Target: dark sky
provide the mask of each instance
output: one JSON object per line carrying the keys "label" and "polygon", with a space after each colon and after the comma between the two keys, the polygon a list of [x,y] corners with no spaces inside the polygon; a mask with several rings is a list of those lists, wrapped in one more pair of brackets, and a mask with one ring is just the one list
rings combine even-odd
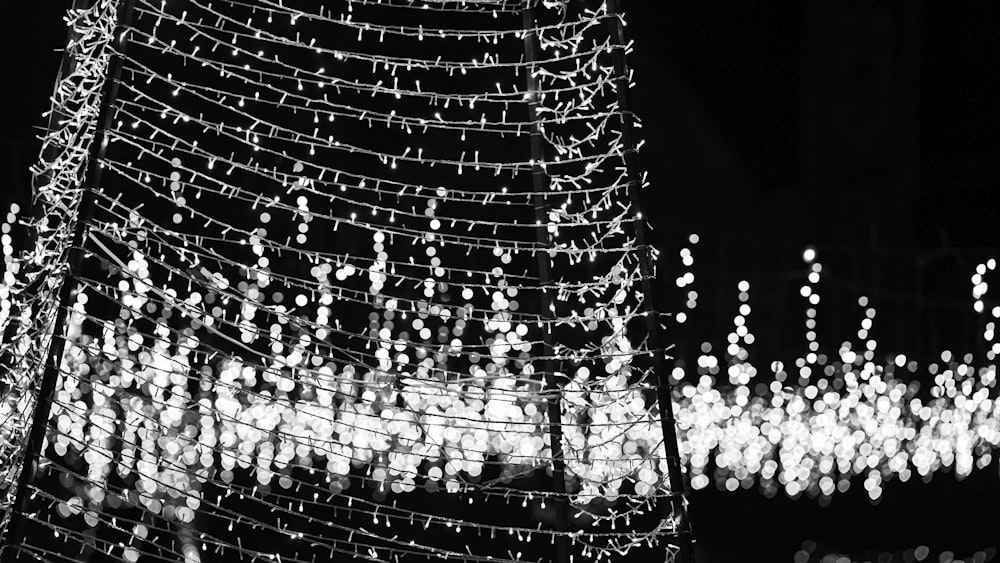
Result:
{"label": "dark sky", "polygon": [[[1000,5],[968,2],[856,2],[810,1],[728,2],[717,0],[624,0],[637,50],[631,59],[638,85],[631,98],[645,124],[643,162],[654,183],[645,199],[660,242],[667,248],[680,233],[700,232],[713,242],[714,267],[729,269],[718,281],[780,274],[780,258],[733,262],[731,255],[788,253],[808,243],[843,257],[843,278],[885,295],[915,295],[912,276],[892,274],[919,262],[923,281],[915,300],[967,296],[967,258],[1000,246],[1000,25]],[[996,462],[961,482],[944,472],[931,482],[889,483],[881,503],[873,507],[861,486],[836,497],[826,509],[809,499],[763,498],[754,491],[722,493],[710,488],[692,495],[692,512],[703,561],[785,561],[809,538],[830,549],[865,554],[926,544],[967,554],[995,543],[999,520],[985,505],[1000,496]],[[0,26],[3,72],[0,168],[5,199],[25,199],[40,126],[66,34],[60,18],[69,0],[6,0]],[[911,331],[898,330],[900,346],[930,346],[931,312]],[[909,302],[901,298],[898,309],[902,315]],[[943,249],[943,259],[926,258]]]}

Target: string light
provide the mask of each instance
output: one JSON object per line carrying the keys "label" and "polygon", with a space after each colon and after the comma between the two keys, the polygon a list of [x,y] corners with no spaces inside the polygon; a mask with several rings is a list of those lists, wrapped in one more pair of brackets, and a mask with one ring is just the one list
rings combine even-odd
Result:
{"label": "string light", "polygon": [[[4,365],[0,388],[3,398],[0,410],[0,506],[11,507],[15,481],[25,452],[20,448],[26,442],[31,416],[33,399],[29,391],[44,368],[46,351],[52,341],[59,300],[59,281],[65,273],[67,256],[81,201],[80,184],[88,165],[87,147],[93,142],[97,117],[110,58],[109,44],[117,14],[115,2],[103,0],[84,10],[69,10],[66,20],[72,32],[67,49],[67,60],[52,96],[52,111],[58,115],[59,129],[46,132],[42,138],[41,160],[31,168],[37,190],[34,194],[32,220],[26,223],[25,247],[15,252],[8,237],[4,242],[4,274],[0,299],[0,325],[3,337],[0,359]],[[5,238],[20,215],[20,206],[12,205],[4,223]],[[5,509],[0,527],[6,529],[10,519],[10,511]]]}

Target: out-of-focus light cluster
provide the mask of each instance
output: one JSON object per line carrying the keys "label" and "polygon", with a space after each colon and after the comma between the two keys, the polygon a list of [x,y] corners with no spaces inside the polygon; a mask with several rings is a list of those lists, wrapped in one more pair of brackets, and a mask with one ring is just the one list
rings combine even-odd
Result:
{"label": "out-of-focus light cluster", "polygon": [[693,271],[694,261],[694,255],[691,247],[695,246],[699,241],[699,235],[695,234],[689,234],[688,241],[690,246],[686,246],[680,250],[680,256],[681,268],[678,269],[679,275],[676,279],[676,286],[685,291],[684,308],[675,313],[675,320],[679,323],[684,323],[688,318],[689,312],[697,307],[698,294],[693,285],[695,280]]}
{"label": "out-of-focus light cluster", "polygon": [[[1000,404],[996,400],[996,353],[1000,350],[994,330],[1000,308],[993,309],[984,325],[985,359],[944,350],[937,361],[922,365],[904,355],[880,351],[873,332],[877,309],[867,297],[857,299],[858,337],[843,341],[832,354],[821,349],[816,334],[822,264],[816,250],[809,247],[802,255],[808,270],[799,294],[806,299],[806,354],[789,360],[761,363],[752,356],[753,333],[748,328],[752,297],[748,281],[737,283],[739,308],[725,347],[718,351],[706,341],[691,370],[675,366],[678,423],[682,438],[682,452],[690,462],[692,487],[699,490],[712,484],[730,491],[758,486],[765,495],[811,496],[825,504],[833,494],[847,491],[859,478],[872,501],[881,498],[886,480],[930,479],[934,472],[953,469],[959,479],[990,464],[1000,440]],[[972,297],[979,303],[987,291],[985,276],[997,266],[992,259],[977,266]],[[929,382],[922,390],[920,380]]]}
{"label": "out-of-focus light cluster", "polygon": [[[45,559],[92,548],[129,562],[148,557],[196,561],[205,555],[307,561],[319,559],[534,561],[565,540],[579,557],[600,561],[655,547],[670,553],[679,515],[661,512],[668,489],[656,385],[649,371],[646,317],[640,264],[651,252],[636,242],[631,190],[641,187],[625,162],[636,149],[623,140],[628,117],[615,92],[630,82],[613,64],[629,48],[614,39],[621,18],[605,2],[353,1],[321,6],[264,0],[172,3],[136,0],[132,23],[116,34],[125,50],[107,145],[97,164],[104,170],[74,295],[47,442],[29,519],[39,532],[18,549]],[[115,12],[104,1],[89,12],[108,41]],[[12,301],[22,317],[3,326],[17,332],[29,319],[23,290]],[[451,493],[437,504],[406,500],[416,491]],[[566,494],[553,492],[554,467],[565,465]],[[13,253],[7,268],[16,274],[33,255]],[[553,506],[569,503],[570,521],[558,526]],[[58,272],[61,253],[37,261]],[[9,388],[41,377],[37,365]],[[48,204],[49,212],[72,216],[73,207]],[[44,350],[46,342],[23,337],[15,342]],[[30,412],[24,403],[9,405],[12,413]],[[4,340],[6,354],[25,354]],[[77,107],[56,99],[59,110]]]}
{"label": "out-of-focus light cluster", "polygon": [[911,563],[989,563],[997,560],[997,548],[989,547],[969,553],[962,553],[949,550],[935,550],[925,545],[894,551],[882,551],[860,555],[829,552],[814,541],[807,539],[793,557],[794,563],[877,563],[888,562]]}

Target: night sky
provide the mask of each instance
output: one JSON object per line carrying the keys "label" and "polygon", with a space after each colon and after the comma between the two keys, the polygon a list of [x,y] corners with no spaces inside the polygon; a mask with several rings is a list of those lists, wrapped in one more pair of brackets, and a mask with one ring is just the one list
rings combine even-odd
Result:
{"label": "night sky", "polygon": [[[862,293],[874,297],[888,349],[928,358],[947,348],[963,354],[975,346],[967,277],[978,258],[997,254],[1000,243],[1000,68],[1000,5],[967,2],[756,2],[624,0],[636,49],[630,63],[635,70],[634,109],[644,121],[642,162],[652,181],[643,203],[665,258],[661,260],[662,310],[676,309],[680,299],[672,285],[680,239],[690,233],[702,235],[698,258],[703,303],[684,334],[668,334],[682,360],[699,341],[717,339],[735,281],[748,278],[759,288],[757,333],[769,337],[765,356],[779,356],[802,342],[793,278],[803,275],[801,249],[811,244],[830,265],[833,281],[825,330],[831,342],[846,339],[855,320],[837,316],[836,307]],[[858,485],[823,508],[813,499],[764,498],[757,491],[719,492],[713,485],[690,496],[700,561],[786,561],[810,539],[816,553],[845,552],[860,560],[879,560],[879,553],[926,545],[963,556],[999,543],[1000,518],[989,507],[1000,495],[996,461],[961,481],[943,471],[930,481],[889,482],[878,505]],[[27,201],[31,165],[66,33],[61,18],[69,0],[5,0],[0,37],[4,49],[0,167],[3,201]]]}

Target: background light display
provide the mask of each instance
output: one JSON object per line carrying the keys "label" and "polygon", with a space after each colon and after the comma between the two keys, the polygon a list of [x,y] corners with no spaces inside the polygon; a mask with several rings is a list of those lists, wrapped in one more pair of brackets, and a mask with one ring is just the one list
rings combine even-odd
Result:
{"label": "background light display", "polygon": [[[757,486],[768,497],[781,491],[792,497],[807,495],[826,505],[832,495],[850,489],[853,477],[864,477],[863,485],[872,501],[880,499],[885,479],[929,478],[936,471],[953,469],[959,479],[991,463],[994,449],[1000,442],[1000,409],[995,400],[997,343],[995,329],[1000,307],[987,311],[983,303],[998,263],[993,258],[976,265],[971,280],[970,311],[983,317],[983,358],[941,350],[938,359],[923,365],[901,353],[881,350],[875,337],[877,317],[875,305],[866,295],[857,299],[857,332],[827,352],[817,338],[824,266],[814,247],[801,252],[806,272],[798,293],[803,298],[804,326],[803,355],[757,363],[750,353],[754,343],[751,284],[743,279],[733,288],[739,304],[723,343],[703,342],[690,367],[681,362],[672,370],[681,396],[677,422],[688,439],[681,446],[692,468],[692,488],[704,488],[712,482],[728,490]],[[679,256],[683,265],[692,266],[699,237],[693,234]],[[696,287],[698,279],[685,273],[676,280],[680,288]],[[695,309],[692,298],[685,307]]]}

